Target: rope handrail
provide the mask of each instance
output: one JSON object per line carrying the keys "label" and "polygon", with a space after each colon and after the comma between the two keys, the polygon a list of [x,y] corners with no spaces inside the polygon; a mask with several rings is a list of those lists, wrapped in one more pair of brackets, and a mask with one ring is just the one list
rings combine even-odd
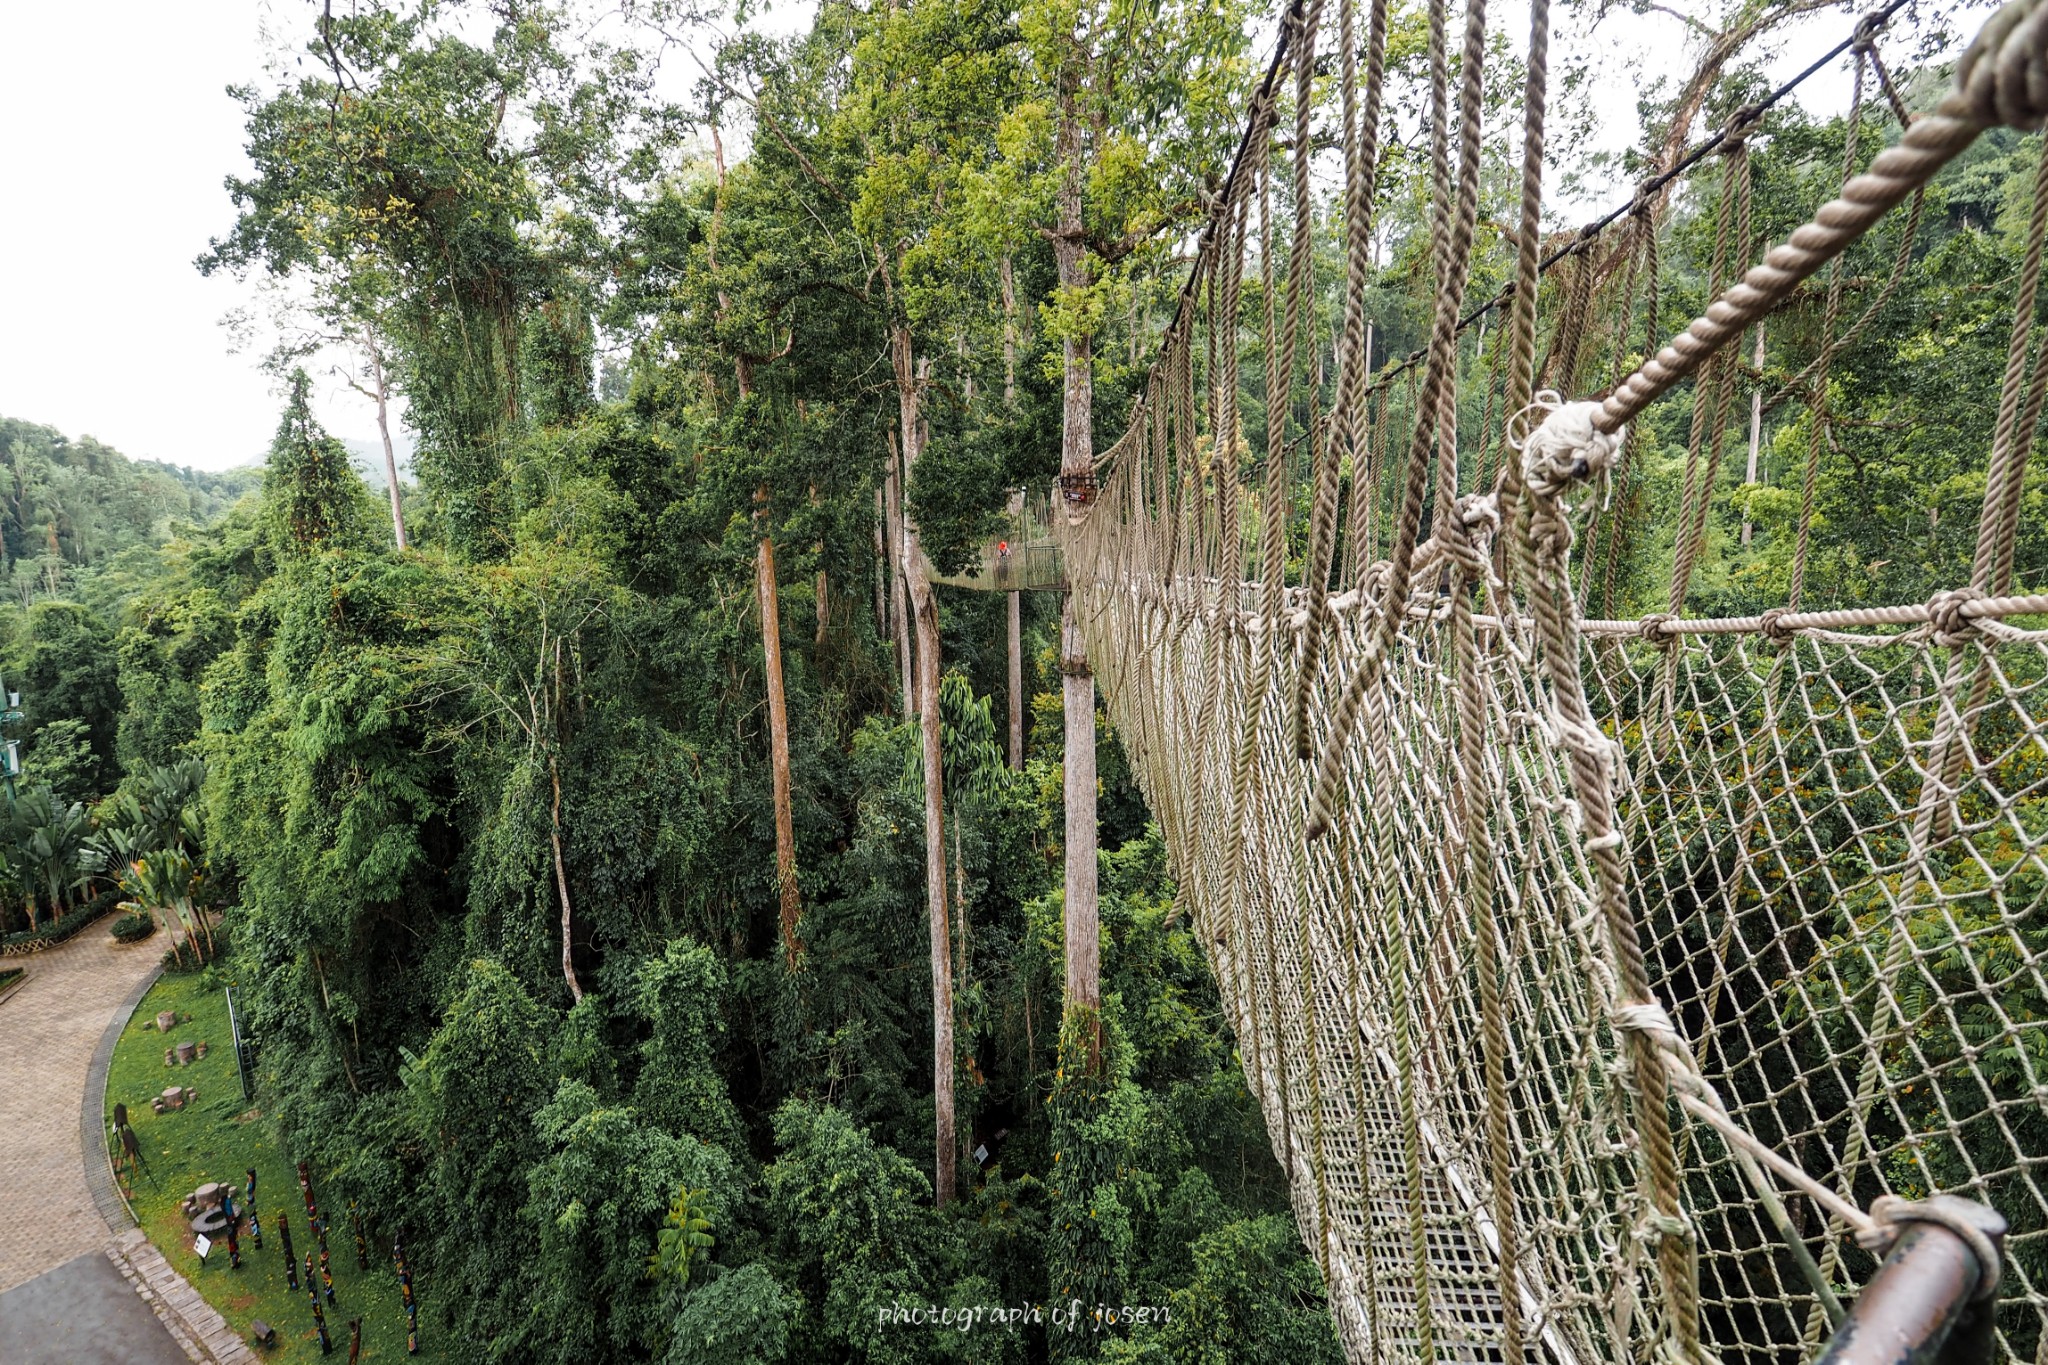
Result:
{"label": "rope handrail", "polygon": [[2039,129],[2048,110],[2048,52],[2043,51],[2048,15],[2040,0],[2015,0],[1992,16],[1961,60],[1954,87],[1937,108],[1912,122],[1898,143],[1879,152],[1867,171],[1851,180],[1834,199],[1720,297],[1683,332],[1642,365],[1600,404],[1591,421],[1595,431],[1611,436],[1733,338],[1777,307],[1796,286],[1837,256],[1989,128],[2001,123],[2025,130]]}
{"label": "rope handrail", "polygon": [[[1848,36],[1756,103],[1742,107],[1733,118],[1689,150],[1668,169],[1644,181],[1629,200],[1576,230],[1570,240],[1543,257],[1537,269],[1540,276],[1570,257],[1583,252],[1607,228],[1626,217],[1648,208],[1665,187],[1721,148],[1732,138],[1745,135],[1764,115],[1818,73],[1884,27],[1911,0],[1891,0],[1884,7],[1860,18]],[[1457,324],[1460,335],[1486,316],[1513,300],[1517,283],[1511,279],[1489,299],[1469,311]],[[1380,369],[1365,392],[1369,395],[1419,364],[1426,353],[1418,350]]]}
{"label": "rope handrail", "polygon": [[[2047,382],[2010,367],[1984,525],[1993,575],[1916,603],[1801,610],[1798,596],[1753,616],[1681,616],[1584,620],[1571,583],[1575,490],[1612,469],[1623,448],[1607,405],[1532,393],[1536,234],[1521,232],[1503,431],[1517,453],[1490,494],[1459,497],[1456,335],[1475,200],[1484,4],[1468,3],[1454,122],[1449,0],[1432,0],[1429,15],[1436,314],[1412,433],[1325,410],[1319,355],[1300,344],[1312,284],[1298,156],[1288,260],[1275,251],[1276,85],[1267,80],[1135,419],[1089,481],[1086,516],[1055,517],[1074,622],[1202,943],[1348,1360],[1521,1359],[1526,1345],[1567,1341],[1572,1357],[1699,1365],[1760,1349],[1812,1357],[1870,1251],[1901,1222],[1894,1195],[1970,1191],[2035,1219],[2048,1213],[2048,1141],[2016,1137],[2008,1112],[2043,1102],[1979,1059],[2028,1046],[2012,1001],[2048,997],[2048,946],[2024,931],[2048,857],[2048,628],[2048,592],[2009,592],[2010,528]],[[2048,99],[2048,0],[2013,0],[1973,43],[1954,93],[1795,238],[1796,265],[1810,275],[1992,121],[2038,122]],[[1248,322],[1261,330],[1264,472],[1246,486],[1235,340]],[[1523,223],[1538,221],[1546,5],[1534,0],[1525,116]],[[2007,1365],[2028,1357],[2048,1300],[2031,1283],[2002,1304]],[[1740,288],[1688,332],[1691,361],[1741,332]],[[1365,108],[1346,109],[1346,246],[1355,242]],[[1348,256],[1337,392],[1357,395],[1356,279]],[[1322,1],[1296,0],[1283,38],[1298,67],[1313,62]],[[1703,448],[1684,527],[1704,528],[1717,455]],[[1352,467],[1348,575],[1339,571],[1338,468]],[[1356,36],[1356,0],[1330,0],[1339,31]],[[1586,314],[1583,289],[1566,305],[1575,355]],[[1621,375],[1624,402],[1672,373]],[[1741,240],[1746,165],[1727,182]],[[1261,287],[1249,300],[1237,288],[1255,258]],[[1316,492],[1304,509],[1290,463]]]}
{"label": "rope handrail", "polygon": [[[1943,593],[1930,602],[1792,612],[1781,608],[1755,615],[1720,617],[1679,617],[1655,612],[1633,618],[1580,618],[1579,629],[1589,635],[1653,638],[1692,635],[1780,635],[1809,631],[1834,631],[1941,623],[1948,612],[1966,622],[1999,621],[2022,616],[2048,616],[2048,593],[1989,597]],[[1378,596],[1353,589],[1326,597],[1323,610],[1335,618],[1381,609]],[[1443,620],[1449,610],[1447,593],[1411,593],[1406,610],[1407,620]],[[1307,630],[1312,617],[1302,589],[1290,587],[1282,611],[1282,624],[1293,631]],[[1260,611],[1244,607],[1238,611],[1239,628],[1253,634],[1263,629]],[[1504,619],[1497,613],[1477,612],[1472,619],[1484,629],[1500,628]],[[1522,613],[1511,620],[1526,629],[1532,618]],[[1135,587],[1139,579],[1126,580],[1143,597],[1154,589]],[[1204,587],[1212,591],[1223,585],[1217,580],[1207,580]],[[1231,621],[1230,608],[1225,607],[1223,621]]]}

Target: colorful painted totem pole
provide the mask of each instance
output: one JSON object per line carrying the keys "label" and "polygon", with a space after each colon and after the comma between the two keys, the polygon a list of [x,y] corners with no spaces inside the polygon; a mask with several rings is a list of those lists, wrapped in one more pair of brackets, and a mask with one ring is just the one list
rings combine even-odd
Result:
{"label": "colorful painted totem pole", "polygon": [[[335,1303],[325,1222],[321,1216],[312,1191],[307,1163],[301,1160],[297,1165],[297,1172],[310,1228],[316,1239],[321,1273],[328,1304]],[[309,1288],[312,1284],[310,1276],[311,1257],[307,1259]]]}
{"label": "colorful painted totem pole", "polygon": [[318,1292],[313,1279],[312,1257],[308,1253],[304,1266],[305,1282],[323,1356],[331,1352],[332,1346]]}
{"label": "colorful painted totem pole", "polygon": [[259,1216],[256,1209],[257,1171],[253,1168],[246,1168],[247,1179],[244,1194],[244,1201],[248,1209],[251,1236],[253,1248],[259,1251],[263,1248],[263,1238]]}
{"label": "colorful painted totem pole", "polygon": [[369,1266],[367,1246],[359,1210],[355,1200],[350,1200],[350,1210],[357,1255],[360,1269],[367,1270]]}
{"label": "colorful painted totem pole", "polygon": [[241,1266],[238,1234],[240,1217],[234,1203],[233,1191],[225,1188],[222,1193],[221,1211],[226,1221],[224,1234],[228,1249],[231,1269],[238,1271]]}
{"label": "colorful painted totem pole", "polygon": [[277,1218],[277,1223],[285,1265],[288,1284],[291,1289],[297,1290],[299,1286],[297,1263],[289,1227],[289,1213],[280,1213]]}
{"label": "colorful painted totem pole", "polygon": [[394,1261],[400,1285],[402,1300],[408,1319],[407,1354],[418,1354],[417,1304],[408,1268],[404,1256],[401,1242],[395,1239],[393,1246]]}

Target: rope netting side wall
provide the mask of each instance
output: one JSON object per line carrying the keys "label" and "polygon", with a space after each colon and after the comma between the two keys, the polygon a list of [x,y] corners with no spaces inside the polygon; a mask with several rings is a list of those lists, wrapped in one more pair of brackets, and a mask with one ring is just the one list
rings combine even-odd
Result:
{"label": "rope netting side wall", "polygon": [[[1521,275],[1479,429],[1459,433],[1457,329],[1471,242],[1485,9],[1471,0],[1456,64],[1445,0],[1431,3],[1436,320],[1400,429],[1365,369],[1359,297],[1387,7],[1333,0],[1346,168],[1347,299],[1328,386],[1315,351],[1306,167],[1275,164],[1275,122],[1292,111],[1299,147],[1323,6],[1304,0],[1284,16],[1297,107],[1269,77],[1134,421],[1055,525],[1088,657],[1166,842],[1182,900],[1209,952],[1245,1065],[1350,1360],[1771,1361],[1810,1359],[1902,1223],[1939,1192],[1991,1203],[2011,1222],[1997,1336],[2009,1360],[2048,1359],[2048,630],[2024,629],[2048,597],[2011,596],[2013,502],[2040,414],[2041,364],[2008,366],[1974,582],[1927,603],[1802,614],[1799,602],[1744,620],[1682,621],[1685,568],[1676,568],[1672,613],[1633,621],[1587,619],[1577,599],[1613,573],[1574,546],[1601,503],[1573,491],[1604,472],[1626,491],[1624,422],[1704,360],[1681,534],[1704,522],[1731,386],[1711,358],[1993,121],[2039,126],[2028,90],[2048,92],[2048,7],[2030,0],[2000,10],[1961,67],[1954,93],[1686,333],[1635,374],[1621,365],[1638,273],[1657,288],[1654,212],[1628,215],[1622,337],[1607,405],[1533,397],[1545,6],[1533,6]],[[1560,305],[1545,373],[1561,386],[1600,367],[1585,319],[1607,305],[1575,280]],[[1728,204],[1747,216],[1739,137],[1724,176]],[[2016,314],[2016,355],[2033,337],[2032,294]],[[1627,530],[1610,507],[1599,553]]]}

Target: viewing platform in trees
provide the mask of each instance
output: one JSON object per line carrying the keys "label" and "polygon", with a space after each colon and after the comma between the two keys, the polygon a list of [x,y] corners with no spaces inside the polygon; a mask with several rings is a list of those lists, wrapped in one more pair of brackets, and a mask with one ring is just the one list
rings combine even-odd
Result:
{"label": "viewing platform in trees", "polygon": [[942,575],[927,557],[924,570],[932,582],[954,587],[991,592],[1065,590],[1066,582],[1060,548],[1052,526],[1052,497],[1050,489],[1042,488],[1013,495],[1004,533],[982,545],[975,558],[957,572]]}

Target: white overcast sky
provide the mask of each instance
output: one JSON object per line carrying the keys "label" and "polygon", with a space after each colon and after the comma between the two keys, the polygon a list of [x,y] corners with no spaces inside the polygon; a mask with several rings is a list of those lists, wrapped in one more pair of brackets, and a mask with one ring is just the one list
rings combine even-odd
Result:
{"label": "white overcast sky", "polygon": [[[282,33],[296,46],[311,27],[310,0],[0,0],[0,221],[0,413],[104,441],[129,455],[215,469],[260,462],[276,422],[277,394],[250,354],[231,354],[222,316],[254,303],[249,289],[226,277],[201,278],[191,262],[233,219],[222,178],[243,171],[241,112],[224,87],[261,78]],[[1602,24],[1599,41],[1646,54],[1652,70],[1671,66],[1684,45],[1675,20],[1623,14]],[[320,415],[335,434],[367,442],[376,436],[371,408],[336,380],[322,381]],[[1619,146],[1635,138],[1636,71],[1617,69],[1595,94],[1608,116],[1603,142]],[[1788,74],[1837,40],[1847,21],[1833,13],[1794,35],[1772,66],[1774,76]],[[1846,100],[1846,78],[1817,83],[1811,101],[1825,107]],[[1526,31],[1523,5],[1509,4],[1502,17],[1515,41]],[[769,22],[776,29],[792,24],[791,4]]]}

